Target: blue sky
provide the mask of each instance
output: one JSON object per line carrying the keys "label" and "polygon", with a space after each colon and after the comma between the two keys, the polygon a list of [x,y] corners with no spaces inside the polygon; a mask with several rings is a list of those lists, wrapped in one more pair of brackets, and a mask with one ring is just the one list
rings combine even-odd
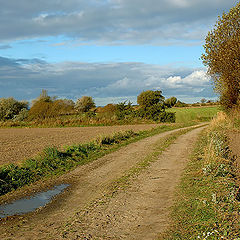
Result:
{"label": "blue sky", "polygon": [[110,102],[117,102],[131,99],[135,104],[137,95],[144,90],[162,90],[165,97],[175,96],[184,101],[189,102],[198,101],[202,98],[213,99],[217,97],[212,90],[211,80],[206,75],[206,69],[202,64],[200,59],[203,49],[204,40],[208,31],[212,29],[218,15],[234,6],[239,1],[233,0],[138,0],[50,0],[35,1],[29,0],[12,0],[6,1],[0,0],[1,5],[0,14],[0,97],[7,97],[12,96],[19,100],[24,99],[31,100],[37,97],[42,89],[47,89],[50,95],[55,95],[61,98],[70,98],[74,100],[84,95],[92,96],[95,100],[97,105],[104,105]]}

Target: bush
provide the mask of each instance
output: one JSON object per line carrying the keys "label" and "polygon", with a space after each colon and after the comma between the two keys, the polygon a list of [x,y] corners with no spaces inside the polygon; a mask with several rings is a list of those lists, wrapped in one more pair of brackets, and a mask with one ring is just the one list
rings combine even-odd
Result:
{"label": "bush", "polygon": [[84,96],[79,99],[77,101],[75,105],[75,110],[76,108],[77,112],[88,112],[90,109],[95,107],[95,104],[92,98],[93,97],[86,96]]}
{"label": "bush", "polygon": [[74,108],[70,101],[60,99],[58,100],[47,100],[41,99],[37,101],[36,101],[29,111],[28,118],[29,120],[40,119],[53,118],[66,114],[71,113],[71,110],[72,112]]}
{"label": "bush", "polygon": [[24,101],[18,101],[11,97],[9,98],[1,98],[0,101],[0,120],[7,120],[15,118],[13,117],[19,114],[22,109],[27,109],[28,107],[28,103]]}
{"label": "bush", "polygon": [[139,95],[138,95],[137,99],[137,103],[138,103],[140,107],[144,108],[149,107],[153,105],[161,103],[163,106],[164,100],[164,96],[163,98],[162,93],[161,91],[157,91],[147,90],[149,91],[144,91]]}
{"label": "bush", "polygon": [[13,119],[15,121],[22,121],[28,118],[28,112],[30,111],[25,108],[24,108],[22,109],[21,110],[18,115],[15,115]]}
{"label": "bush", "polygon": [[28,119],[30,120],[39,119],[43,119],[51,117],[53,117],[52,112],[51,114],[51,109],[50,109],[52,105],[52,102],[46,102],[41,100],[36,102],[35,103],[31,108],[29,111]]}
{"label": "bush", "polygon": [[159,116],[159,121],[162,122],[167,122],[174,123],[176,120],[176,115],[175,113],[167,112],[162,112]]}
{"label": "bush", "polygon": [[116,105],[116,115],[118,120],[122,120],[126,118],[128,116],[130,116],[134,114],[133,108],[131,103],[129,100],[128,104],[126,104],[126,100],[125,102],[121,102]]}
{"label": "bush", "polygon": [[177,102],[177,98],[176,97],[172,97],[165,100],[165,105],[169,108],[173,107],[176,103]]}
{"label": "bush", "polygon": [[173,106],[178,107],[187,107],[187,104],[178,100],[176,104]]}

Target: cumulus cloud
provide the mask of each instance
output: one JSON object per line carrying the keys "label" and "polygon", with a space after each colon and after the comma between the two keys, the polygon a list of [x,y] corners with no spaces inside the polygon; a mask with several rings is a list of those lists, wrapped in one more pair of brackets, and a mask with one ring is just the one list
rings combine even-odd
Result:
{"label": "cumulus cloud", "polygon": [[47,89],[50,95],[56,95],[62,98],[65,97],[75,100],[84,95],[92,96],[97,100],[97,104],[102,105],[108,103],[110,98],[113,103],[122,99],[127,99],[136,102],[136,98],[139,93],[144,90],[162,90],[165,97],[174,96],[180,97],[183,100],[189,98],[197,98],[198,100],[203,97],[212,99],[214,95],[211,89],[210,79],[206,74],[205,69],[179,68],[171,66],[164,66],[139,63],[93,63],[67,62],[51,64],[37,59],[17,59],[0,58],[0,97],[7,97],[12,96],[21,99],[33,99],[37,97],[42,89]]}
{"label": "cumulus cloud", "polygon": [[0,41],[12,41],[20,39],[35,38],[50,36],[65,36],[82,42],[86,42],[90,41],[99,44],[171,44],[182,43],[191,44],[195,41],[201,41],[204,37],[210,26],[215,22],[217,15],[221,15],[223,11],[228,9],[238,2],[235,0],[193,0],[106,0],[70,0],[66,1],[52,0],[31,1],[33,0],[9,1],[5,1],[1,0],[0,17],[0,33],[1,31]]}

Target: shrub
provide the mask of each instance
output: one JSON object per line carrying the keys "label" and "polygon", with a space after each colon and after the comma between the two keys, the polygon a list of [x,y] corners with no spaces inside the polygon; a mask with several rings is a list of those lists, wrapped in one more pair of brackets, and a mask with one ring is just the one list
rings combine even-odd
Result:
{"label": "shrub", "polygon": [[172,97],[165,100],[165,105],[169,108],[173,107],[176,103],[177,102],[177,98],[176,97]]}
{"label": "shrub", "polygon": [[62,100],[63,99],[55,100],[47,100],[41,99],[37,101],[36,101],[29,111],[28,118],[30,120],[39,119],[54,118],[58,116],[70,113],[72,112],[74,108],[70,101]]}
{"label": "shrub", "polygon": [[159,116],[159,121],[162,122],[167,122],[174,123],[176,121],[176,117],[175,113],[167,112],[162,112]]}
{"label": "shrub", "polygon": [[19,115],[15,115],[13,119],[15,121],[22,121],[28,118],[28,112],[30,111],[25,108],[21,109],[21,111],[17,114]]}
{"label": "shrub", "polygon": [[118,120],[120,120],[124,119],[128,116],[133,115],[134,113],[132,105],[133,104],[129,101],[127,105],[126,101],[125,100],[125,102],[121,102],[116,105],[116,115]]}
{"label": "shrub", "polygon": [[92,98],[93,97],[88,96],[84,96],[79,99],[77,101],[75,105],[75,110],[76,108],[77,112],[88,112],[90,109],[95,107],[95,104]]}
{"label": "shrub", "polygon": [[9,98],[1,98],[0,101],[0,120],[7,120],[15,118],[13,117],[19,114],[22,109],[27,109],[28,107],[28,103],[25,101],[18,101],[11,97]]}
{"label": "shrub", "polygon": [[[160,122],[167,122],[165,121],[175,122],[175,113],[173,113],[169,114],[165,112],[165,105],[164,98],[161,91],[152,91],[148,90],[150,91],[145,91],[140,94],[137,99],[139,105],[139,109],[137,111],[137,115],[141,118],[149,119],[152,120]],[[176,100],[172,98],[173,102]]]}
{"label": "shrub", "polygon": [[178,100],[176,104],[173,106],[178,107],[187,107],[187,104]]}

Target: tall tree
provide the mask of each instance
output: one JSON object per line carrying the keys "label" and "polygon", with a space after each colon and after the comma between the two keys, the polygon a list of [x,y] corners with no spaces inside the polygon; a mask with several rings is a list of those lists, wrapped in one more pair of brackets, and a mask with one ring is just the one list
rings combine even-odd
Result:
{"label": "tall tree", "polygon": [[204,46],[205,52],[202,56],[203,63],[208,67],[208,73],[213,79],[215,87],[215,91],[220,94],[220,101],[225,108],[228,109],[233,107],[239,103],[240,97],[240,2],[236,6],[231,9],[228,13],[223,13],[222,17],[219,17],[212,31],[209,32],[205,40],[206,42]]}

